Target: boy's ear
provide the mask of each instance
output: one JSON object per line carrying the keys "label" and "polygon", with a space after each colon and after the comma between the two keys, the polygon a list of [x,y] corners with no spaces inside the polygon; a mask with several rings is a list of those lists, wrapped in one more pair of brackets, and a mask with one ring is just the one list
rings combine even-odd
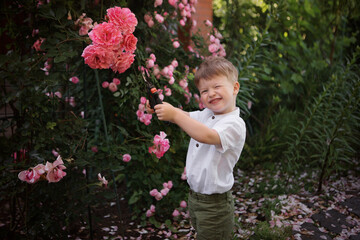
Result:
{"label": "boy's ear", "polygon": [[237,95],[239,91],[240,86],[239,82],[235,82],[234,85],[234,95]]}

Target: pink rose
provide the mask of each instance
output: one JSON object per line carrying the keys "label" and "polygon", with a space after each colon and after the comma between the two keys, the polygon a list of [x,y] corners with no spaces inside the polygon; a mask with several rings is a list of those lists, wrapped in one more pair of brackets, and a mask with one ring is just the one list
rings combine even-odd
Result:
{"label": "pink rose", "polygon": [[174,84],[175,80],[174,77],[171,77],[169,81],[170,86],[171,85]]}
{"label": "pink rose", "polygon": [[212,44],[210,44],[208,48],[209,52],[214,53],[219,50],[219,45],[218,45],[214,43]]}
{"label": "pink rose", "polygon": [[205,21],[205,25],[211,27],[212,25],[211,21],[207,20]]}
{"label": "pink rose", "polygon": [[177,4],[178,0],[168,0],[168,3],[174,7],[176,7],[176,2]]}
{"label": "pink rose", "polygon": [[141,97],[140,100],[141,104],[146,104],[147,99],[145,97]]}
{"label": "pink rose", "polygon": [[182,18],[179,22],[181,26],[185,26],[185,22]]}
{"label": "pink rose", "polygon": [[150,195],[154,197],[159,193],[157,189],[154,189],[150,191]]}
{"label": "pink rose", "polygon": [[41,46],[42,44],[45,40],[45,38],[40,38],[36,41],[35,42],[32,47],[33,48],[37,51],[41,51]]}
{"label": "pink rose", "polygon": [[79,82],[79,78],[75,76],[72,77],[68,80],[75,84],[77,84]]}
{"label": "pink rose", "polygon": [[116,84],[113,82],[112,81],[109,85],[109,90],[112,92],[118,91],[116,90],[118,89]]}
{"label": "pink rose", "polygon": [[178,41],[174,41],[173,43],[173,47],[176,48],[177,48],[181,45],[180,44]]}
{"label": "pink rose", "polygon": [[123,46],[125,50],[126,51],[130,52],[134,52],[136,49],[136,45],[138,40],[137,39],[133,34],[129,34],[124,36]]}
{"label": "pink rose", "polygon": [[134,61],[134,59],[135,55],[129,52],[124,52],[126,53],[121,53],[117,55],[113,65],[112,65],[111,69],[115,72],[122,73],[126,71],[131,65]]}
{"label": "pink rose", "polygon": [[27,169],[29,170],[22,171],[18,174],[18,178],[22,181],[26,181],[28,183],[34,183],[38,181],[40,179],[41,175],[45,173],[45,167],[43,164],[39,164],[33,168]]}
{"label": "pink rose", "polygon": [[124,154],[123,156],[123,160],[124,162],[128,162],[132,159],[131,158],[130,154]]}
{"label": "pink rose", "polygon": [[115,85],[120,85],[121,81],[117,78],[113,78],[113,83],[117,84]]}
{"label": "pink rose", "polygon": [[96,69],[108,69],[112,64],[115,58],[114,52],[100,46],[91,44],[84,49],[82,55],[86,64],[91,68]]}
{"label": "pink rose", "polygon": [[168,181],[167,186],[167,188],[171,189],[173,186],[173,185],[172,181]]}
{"label": "pink rose", "polygon": [[180,215],[180,212],[176,209],[175,209],[172,214],[173,217],[176,217]]}
{"label": "pink rose", "polygon": [[164,17],[159,14],[157,14],[156,13],[155,18],[159,23],[163,23],[164,21]]}
{"label": "pink rose", "polygon": [[149,28],[150,26],[150,28],[154,26],[154,24],[155,24],[153,20],[152,19],[147,22],[148,26]]}
{"label": "pink rose", "polygon": [[155,199],[158,201],[162,199],[163,197],[163,195],[159,192],[155,195]]}
{"label": "pink rose", "polygon": [[152,59],[148,59],[146,62],[146,66],[147,68],[151,68],[154,67],[154,61]]}
{"label": "pink rose", "polygon": [[98,147],[96,146],[92,146],[91,149],[92,152],[97,153],[98,151]]}
{"label": "pink rose", "polygon": [[102,83],[102,87],[104,88],[108,88],[109,86],[109,82],[105,81]]}
{"label": "pink rose", "polygon": [[187,206],[186,200],[185,202],[184,200],[180,202],[180,207],[184,208],[188,207]]}
{"label": "pink rose", "polygon": [[155,0],[154,5],[154,7],[161,6],[163,2],[163,0]]}
{"label": "pink rose", "polygon": [[149,210],[154,213],[155,213],[155,206],[153,205],[151,205]]}
{"label": "pink rose", "polygon": [[118,46],[122,41],[123,40],[123,36],[119,28],[112,24],[111,23],[103,22],[103,23],[96,25],[90,33],[88,34],[90,38],[93,42],[95,44],[101,45],[106,48],[112,48]]}
{"label": "pink rose", "polygon": [[47,173],[46,179],[50,182],[57,182],[61,180],[65,175],[66,177],[66,172],[62,171],[67,168],[63,165],[63,162],[61,156],[59,155],[56,160],[52,163],[46,162],[45,168],[44,168]]}
{"label": "pink rose", "polygon": [[107,16],[109,20],[109,22],[115,25],[125,34],[133,33],[138,22],[135,16],[131,11],[130,9],[126,8],[116,7],[111,8],[107,9]]}
{"label": "pink rose", "polygon": [[150,211],[152,210],[147,210],[146,215],[146,217],[150,217],[153,216],[153,212]]}

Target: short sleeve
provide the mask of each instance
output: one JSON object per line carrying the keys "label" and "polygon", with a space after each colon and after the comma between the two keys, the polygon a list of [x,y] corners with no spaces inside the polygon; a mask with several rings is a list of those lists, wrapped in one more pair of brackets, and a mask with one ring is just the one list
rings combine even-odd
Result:
{"label": "short sleeve", "polygon": [[233,117],[231,118],[227,118],[218,122],[212,129],[216,130],[219,135],[221,143],[221,147],[220,145],[216,146],[217,151],[221,152],[222,153],[230,149],[237,150],[235,149],[240,149],[241,152],[245,142],[246,133],[246,129],[244,121],[241,118],[237,117]]}

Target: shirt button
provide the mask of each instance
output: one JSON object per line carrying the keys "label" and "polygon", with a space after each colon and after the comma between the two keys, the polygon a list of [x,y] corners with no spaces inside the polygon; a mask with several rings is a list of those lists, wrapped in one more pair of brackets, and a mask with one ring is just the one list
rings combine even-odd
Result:
{"label": "shirt button", "polygon": [[212,116],[212,119],[215,119],[215,116]]}
{"label": "shirt button", "polygon": [[199,147],[199,144],[197,142],[196,147]]}

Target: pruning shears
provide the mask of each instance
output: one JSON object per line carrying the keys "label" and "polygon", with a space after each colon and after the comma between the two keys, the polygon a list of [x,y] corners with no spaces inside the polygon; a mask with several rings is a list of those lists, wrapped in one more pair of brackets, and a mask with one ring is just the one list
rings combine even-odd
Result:
{"label": "pruning shears", "polygon": [[[144,72],[142,72],[142,75],[147,87],[147,90],[149,102],[151,109],[154,109],[155,105],[160,104],[162,104],[162,100],[159,97],[158,91],[154,85],[149,81],[146,78],[144,74]],[[148,76],[150,75],[147,72]]]}

